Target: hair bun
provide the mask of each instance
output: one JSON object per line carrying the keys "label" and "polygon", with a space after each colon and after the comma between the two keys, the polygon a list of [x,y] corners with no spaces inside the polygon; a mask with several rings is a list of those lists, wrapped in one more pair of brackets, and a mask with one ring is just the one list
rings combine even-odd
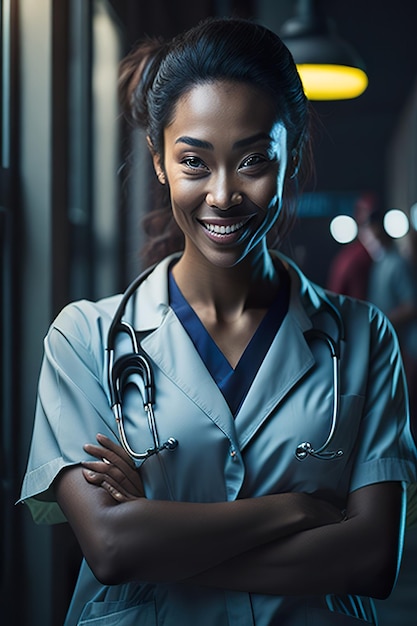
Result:
{"label": "hair bun", "polygon": [[148,124],[147,94],[153,82],[161,61],[165,55],[167,49],[167,45],[162,38],[147,38],[134,48],[121,62],[119,68],[119,79],[118,86],[120,102],[124,116],[129,122],[142,128],[146,128]]}

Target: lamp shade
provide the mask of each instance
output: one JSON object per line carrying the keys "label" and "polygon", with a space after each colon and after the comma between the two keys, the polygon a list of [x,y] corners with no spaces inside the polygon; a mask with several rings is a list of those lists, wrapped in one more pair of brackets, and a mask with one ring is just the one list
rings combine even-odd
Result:
{"label": "lamp shade", "polygon": [[337,34],[334,23],[320,13],[317,2],[305,0],[298,3],[298,14],[283,25],[280,35],[292,54],[301,78],[307,97],[312,100],[331,100],[355,98],[364,92],[368,84],[364,63],[352,46],[345,41]]}

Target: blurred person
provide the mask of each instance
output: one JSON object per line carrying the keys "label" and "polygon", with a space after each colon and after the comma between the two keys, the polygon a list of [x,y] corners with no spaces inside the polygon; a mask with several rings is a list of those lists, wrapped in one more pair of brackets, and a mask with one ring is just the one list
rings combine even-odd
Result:
{"label": "blurred person", "polygon": [[401,254],[394,240],[389,236],[384,227],[383,222],[384,212],[378,211],[370,215],[368,223],[369,237],[374,239],[374,253],[368,276],[367,300],[379,307],[388,317],[396,330],[402,346],[406,347],[406,337],[410,328],[410,324],[414,324],[417,319],[417,288],[411,265],[407,259]]}
{"label": "blurred person", "polygon": [[345,246],[335,258],[330,269],[327,287],[332,291],[371,302],[384,312],[397,332],[403,357],[409,392],[412,427],[415,438],[417,433],[417,308],[417,288],[416,271],[412,268],[413,249],[412,245],[407,248],[409,255],[403,254],[386,231],[383,224],[384,213],[381,209],[374,194],[367,193],[359,197],[355,209],[355,216],[358,226],[358,235],[355,241]]}
{"label": "blurred person", "polygon": [[367,299],[383,311],[394,326],[398,336],[403,359],[408,386],[410,405],[411,424],[414,436],[417,441],[417,287],[416,272],[412,262],[412,256],[407,257],[396,244],[384,229],[382,212],[378,212],[372,216],[369,227],[372,234],[379,246],[378,252],[375,256],[369,272]]}
{"label": "blurred person", "polygon": [[370,234],[368,227],[370,215],[376,210],[376,196],[370,192],[360,196],[355,205],[354,216],[358,226],[358,235],[354,241],[345,245],[332,261],[327,282],[327,288],[331,291],[363,300],[367,300],[369,275],[374,255],[378,253],[373,238]]}

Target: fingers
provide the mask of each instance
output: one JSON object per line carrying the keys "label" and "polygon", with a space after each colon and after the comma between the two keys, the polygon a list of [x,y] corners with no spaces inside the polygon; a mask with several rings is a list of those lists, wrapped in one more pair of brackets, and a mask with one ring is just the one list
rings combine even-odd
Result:
{"label": "fingers", "polygon": [[114,480],[120,479],[118,480],[122,480],[126,477],[122,474],[118,468],[110,463],[102,461],[83,461],[82,464],[83,468],[90,470],[95,473],[103,475],[107,475],[108,472],[112,472]]}
{"label": "fingers", "polygon": [[[87,444],[84,448],[85,450],[88,445],[88,452],[98,458],[102,459],[104,458],[115,464],[117,459],[134,469],[136,468],[133,461],[130,457],[120,445],[114,442],[104,435],[98,434],[96,438],[99,445],[91,444]],[[105,450],[105,456],[103,453],[103,447]]]}
{"label": "fingers", "polygon": [[119,445],[114,443],[109,439],[103,435],[97,435],[97,440],[100,445],[91,444],[87,444],[84,446],[84,450],[104,463],[115,466],[127,477],[134,478],[136,473],[136,468],[132,460]]}
{"label": "fingers", "polygon": [[131,475],[127,475],[116,465],[112,463],[101,461],[87,461],[82,463],[83,468],[88,471],[99,477],[94,484],[98,484],[101,486],[100,480],[107,480],[115,487],[133,497],[139,497],[143,496],[143,490],[141,481],[139,476],[134,470],[130,470]]}
{"label": "fingers", "polygon": [[119,486],[115,486],[109,478],[102,474],[86,468],[83,468],[83,474],[87,481],[92,484],[99,487],[103,488],[115,501],[119,502],[123,502],[129,500],[129,495],[125,492]]}
{"label": "fingers", "polygon": [[135,470],[134,465],[131,465],[118,455],[110,450],[94,444],[84,444],[84,450],[93,457],[97,458],[99,462],[104,463],[108,465],[113,465],[119,468],[122,473],[126,474]]}
{"label": "fingers", "polygon": [[102,476],[102,480],[109,479],[111,485],[123,493],[127,494],[131,497],[142,497],[144,494],[142,483],[140,477],[132,460],[125,452],[122,447],[103,435],[99,434],[97,438],[99,445],[91,444],[86,444],[83,449],[89,454],[99,460],[96,461],[86,461],[82,463],[83,467]]}
{"label": "fingers", "polygon": [[104,435],[99,432],[96,437],[99,444],[113,453],[119,457],[124,461],[131,467],[136,468],[133,461],[123,448],[122,446],[116,443]]}

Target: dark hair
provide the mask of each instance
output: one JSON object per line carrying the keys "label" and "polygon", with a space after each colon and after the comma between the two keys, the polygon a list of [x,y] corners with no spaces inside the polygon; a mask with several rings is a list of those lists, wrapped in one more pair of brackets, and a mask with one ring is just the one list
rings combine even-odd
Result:
{"label": "dark hair", "polygon": [[[163,140],[165,127],[172,121],[179,98],[196,85],[221,80],[249,83],[269,95],[276,106],[277,116],[284,124],[287,130],[290,169],[287,184],[292,176],[293,183],[302,165],[302,157],[306,156],[310,165],[309,138],[309,106],[294,62],[290,52],[278,36],[268,29],[249,20],[228,18],[210,18],[166,43],[158,39],[149,39],[141,44],[122,62],[120,83],[121,97],[128,118],[135,124],[145,129],[154,151],[160,155],[163,164],[164,145]],[[280,238],[283,237],[282,225],[287,226],[289,213],[282,208]]]}

